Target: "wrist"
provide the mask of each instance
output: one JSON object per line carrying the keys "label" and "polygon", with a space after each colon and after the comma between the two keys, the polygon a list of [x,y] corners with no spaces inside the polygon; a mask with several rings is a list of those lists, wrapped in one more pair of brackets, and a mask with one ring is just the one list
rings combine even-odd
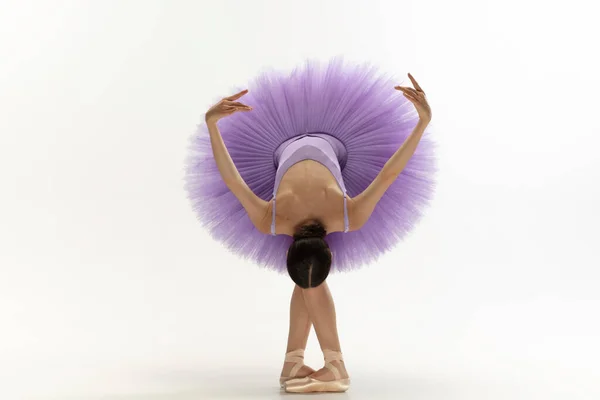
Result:
{"label": "wrist", "polygon": [[419,123],[426,125],[428,125],[431,121],[431,116],[427,117],[421,117],[420,115],[419,119]]}

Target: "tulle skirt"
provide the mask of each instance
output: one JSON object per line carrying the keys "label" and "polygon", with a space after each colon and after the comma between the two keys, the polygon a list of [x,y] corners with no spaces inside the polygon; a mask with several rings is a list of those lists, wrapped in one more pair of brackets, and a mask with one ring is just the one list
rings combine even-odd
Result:
{"label": "tulle skirt", "polygon": [[[235,114],[220,121],[219,126],[223,139],[240,174],[255,194],[265,200],[271,200],[276,174],[275,151],[286,140],[304,133],[321,132],[334,136],[344,144],[346,152],[342,175],[349,197],[355,197],[367,187],[410,134],[418,121],[414,106],[393,87],[399,84],[370,65],[351,65],[339,59],[324,64],[309,62],[290,73],[267,72],[256,78],[248,87],[249,93],[240,100],[253,107],[253,111]],[[355,269],[373,263],[382,254],[394,248],[411,231],[422,216],[434,193],[436,162],[430,132],[426,131],[407,166],[381,199],[369,220],[359,231],[329,234],[326,238],[333,254],[332,272]],[[192,138],[186,163],[185,187],[199,221],[217,241],[221,242],[231,251],[261,266],[281,272],[286,271],[286,251],[293,239],[285,235],[271,236],[260,233],[253,225],[242,206],[222,180],[214,160],[206,124],[201,124]]]}

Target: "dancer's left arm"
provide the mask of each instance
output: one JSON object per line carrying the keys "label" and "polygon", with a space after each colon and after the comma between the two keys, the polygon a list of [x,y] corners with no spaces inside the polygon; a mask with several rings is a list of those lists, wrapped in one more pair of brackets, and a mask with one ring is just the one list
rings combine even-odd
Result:
{"label": "dancer's left arm", "polygon": [[360,194],[349,201],[349,214],[350,230],[358,230],[367,222],[376,206],[387,190],[403,170],[414,153],[428,124],[431,120],[431,110],[424,93],[422,89],[410,73],[409,76],[415,88],[397,86],[396,89],[402,92],[406,98],[414,104],[419,116],[419,120],[412,133],[386,163],[380,172],[370,185]]}

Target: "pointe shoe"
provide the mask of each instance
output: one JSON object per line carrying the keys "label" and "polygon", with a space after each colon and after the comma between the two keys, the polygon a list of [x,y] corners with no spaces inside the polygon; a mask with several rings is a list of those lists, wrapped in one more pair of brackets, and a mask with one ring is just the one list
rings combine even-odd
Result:
{"label": "pointe shoe", "polygon": [[304,365],[304,349],[299,349],[287,353],[284,362],[295,362],[295,364],[290,372],[289,376],[285,377],[280,377],[280,387],[284,388],[285,383],[290,380],[296,378],[297,374]]}
{"label": "pointe shoe", "polygon": [[284,385],[286,392],[295,393],[326,392],[344,392],[348,390],[350,385],[350,379],[346,378],[342,379],[340,372],[331,362],[336,361],[343,361],[342,353],[329,350],[324,350],[325,360],[325,368],[329,369],[334,374],[335,380],[331,381],[324,381],[318,380],[310,376],[304,378],[292,379],[288,381]]}

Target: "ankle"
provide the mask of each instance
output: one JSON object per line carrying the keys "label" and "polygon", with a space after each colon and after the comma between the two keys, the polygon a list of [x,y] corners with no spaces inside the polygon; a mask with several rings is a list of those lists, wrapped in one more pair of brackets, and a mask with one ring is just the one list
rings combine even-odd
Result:
{"label": "ankle", "polygon": [[321,349],[324,355],[331,354],[342,354],[342,353],[341,349],[335,347],[331,347],[329,348],[324,348]]}
{"label": "ankle", "polygon": [[325,349],[321,350],[323,351],[324,358],[326,362],[336,361],[343,361],[343,355],[341,351],[342,350],[336,350],[332,349],[328,348],[330,349]]}
{"label": "ankle", "polygon": [[287,363],[304,364],[304,349],[294,349],[296,350],[288,351],[285,355],[285,357],[284,362]]}

